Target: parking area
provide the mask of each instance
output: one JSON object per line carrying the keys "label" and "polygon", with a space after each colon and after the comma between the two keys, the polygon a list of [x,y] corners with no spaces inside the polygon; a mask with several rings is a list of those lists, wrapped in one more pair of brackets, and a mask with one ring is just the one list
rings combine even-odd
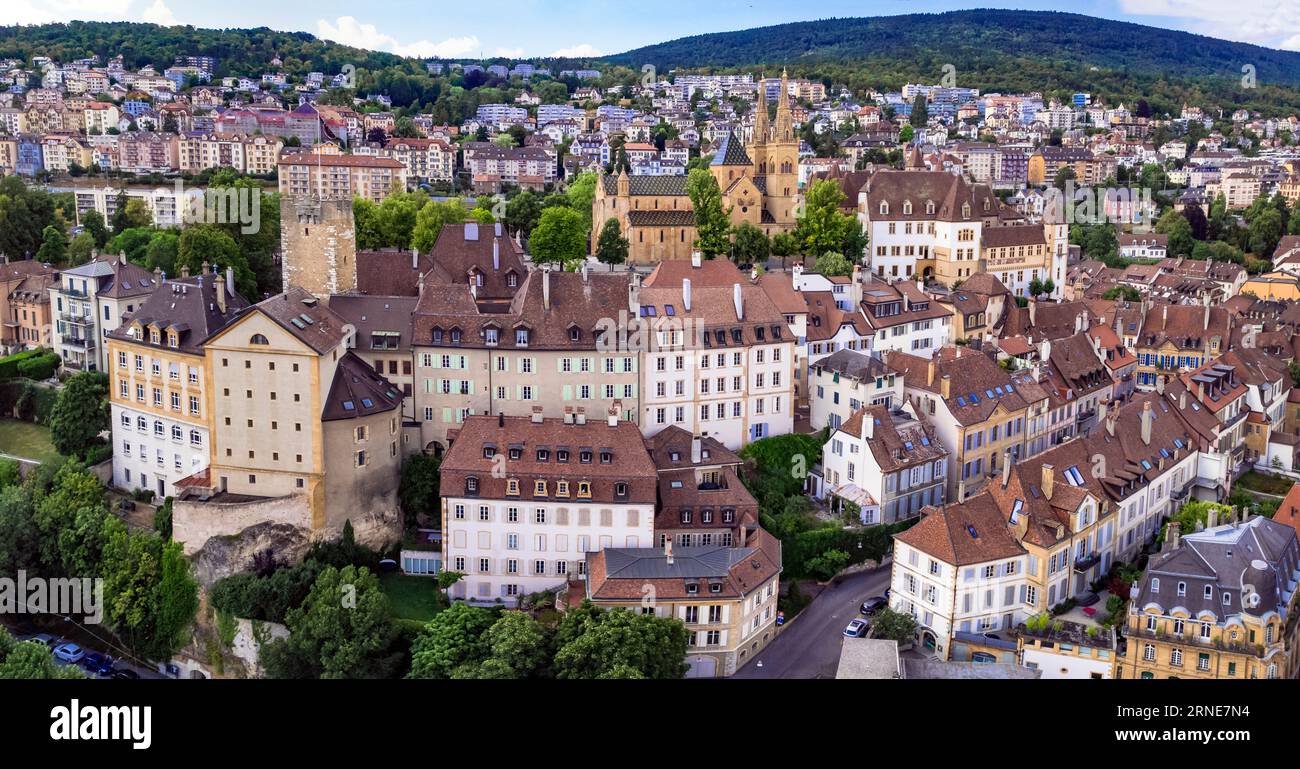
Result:
{"label": "parking area", "polygon": [[87,642],[84,632],[76,633],[74,638],[47,632],[14,632],[17,641],[35,641],[50,648],[57,666],[77,666],[88,678],[118,680],[145,679],[160,679],[170,677],[159,670],[139,661],[127,658],[123,655],[101,650],[106,644]]}

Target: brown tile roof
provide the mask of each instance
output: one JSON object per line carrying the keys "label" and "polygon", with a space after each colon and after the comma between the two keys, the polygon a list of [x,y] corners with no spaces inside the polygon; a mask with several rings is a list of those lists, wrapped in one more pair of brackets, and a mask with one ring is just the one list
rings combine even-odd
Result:
{"label": "brown tile roof", "polygon": [[872,435],[867,444],[877,464],[883,472],[889,472],[922,464],[947,457],[948,452],[936,437],[933,429],[921,419],[914,419],[909,416],[897,416],[882,404],[858,409],[837,429],[854,437],[862,435],[863,420],[872,419]]}
{"label": "brown tile roof", "polygon": [[356,418],[392,411],[400,407],[402,399],[401,392],[358,356],[350,350],[339,359],[322,413],[322,421],[333,421]]}
{"label": "brown tile roof", "polygon": [[948,564],[959,566],[981,563],[1023,555],[1026,551],[1008,529],[1002,510],[988,493],[981,493],[961,503],[947,505],[941,509],[927,508],[921,520],[905,531],[894,536],[896,540]]}
{"label": "brown tile roof", "polygon": [[[134,343],[149,345],[148,327],[155,324],[160,328],[161,344],[152,346],[162,349],[167,348],[168,330],[176,330],[178,337],[178,349],[191,354],[202,354],[202,345],[213,335],[239,316],[250,305],[240,294],[228,292],[222,275],[208,274],[173,280],[167,280],[116,329],[108,333],[109,337]],[[146,330],[140,339],[133,338],[129,333],[137,321]],[[218,291],[224,294],[225,312],[217,298]]]}
{"label": "brown tile roof", "polygon": [[[1019,389],[1027,377],[1014,378],[980,351],[962,347],[945,347],[936,351],[931,360],[899,352],[891,352],[884,359],[888,366],[904,372],[906,384],[940,396],[943,375],[950,376],[950,396],[943,399],[949,410],[960,423],[967,426],[981,423],[990,418],[999,405],[1005,410],[1014,412],[1025,408],[1029,403]],[[929,381],[929,367],[933,359],[935,371],[933,381]]]}
{"label": "brown tile roof", "polygon": [[247,308],[245,312],[259,312],[271,318],[291,334],[310,347],[319,355],[336,348],[344,339],[347,321],[338,314],[332,311],[314,295],[299,287],[292,287],[287,291]]}
{"label": "brown tile roof", "polygon": [[356,349],[371,349],[372,335],[377,332],[395,332],[399,335],[396,340],[397,349],[409,351],[413,343],[412,335],[413,321],[412,317],[417,301],[416,297],[400,296],[374,296],[348,294],[328,296],[327,303],[329,308],[356,328]]}

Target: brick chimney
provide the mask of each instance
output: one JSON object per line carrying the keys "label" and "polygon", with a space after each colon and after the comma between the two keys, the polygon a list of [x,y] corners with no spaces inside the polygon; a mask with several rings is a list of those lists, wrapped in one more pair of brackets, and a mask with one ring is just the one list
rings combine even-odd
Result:
{"label": "brick chimney", "polygon": [[1150,401],[1144,401],[1141,416],[1141,438],[1144,445],[1150,445],[1151,439],[1151,433],[1154,416]]}
{"label": "brick chimney", "polygon": [[1049,501],[1052,499],[1054,488],[1054,465],[1045,463],[1041,467],[1041,473],[1040,486],[1045,496]]}

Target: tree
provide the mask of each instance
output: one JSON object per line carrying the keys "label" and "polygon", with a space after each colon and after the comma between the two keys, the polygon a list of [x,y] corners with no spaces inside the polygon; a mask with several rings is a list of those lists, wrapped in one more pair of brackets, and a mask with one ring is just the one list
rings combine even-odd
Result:
{"label": "tree", "polygon": [[730,237],[730,209],[723,210],[721,192],[716,179],[708,170],[696,169],[689,172],[686,184],[686,191],[691,201],[697,232],[697,238],[694,244],[705,258],[710,258],[727,253],[731,246]]}
{"label": "tree", "polygon": [[523,238],[527,238],[539,221],[542,209],[540,197],[531,190],[522,190],[507,202],[505,214],[505,224],[509,230],[520,234]]}
{"label": "tree", "polygon": [[828,549],[805,563],[805,570],[810,574],[824,581],[832,578],[849,564],[850,558],[848,553],[838,549]]}
{"label": "tree", "polygon": [[49,421],[52,443],[62,455],[83,457],[91,447],[101,444],[100,434],[109,430],[111,425],[111,416],[108,401],[108,379],[104,374],[96,372],[81,372],[68,380],[65,386],[59,393],[51,410]]}
{"label": "tree", "polygon": [[55,679],[64,680],[85,679],[84,674],[74,665],[61,666],[55,663],[50,649],[45,645],[35,641],[16,642],[6,629],[0,628],[0,679],[7,680],[44,680]]}
{"label": "tree", "polygon": [[146,228],[152,225],[152,216],[147,206],[143,200],[135,198],[127,198],[125,192],[120,192],[116,200],[117,208],[112,218],[113,230],[116,235],[128,229],[135,228]]}
{"label": "tree", "polygon": [[838,181],[830,179],[823,179],[812,183],[806,190],[804,208],[801,216],[797,217],[793,233],[801,253],[808,255],[814,255],[840,251],[851,233],[852,218],[840,211],[846,197]]}
{"label": "tree", "polygon": [[583,223],[583,236],[590,234],[593,226],[592,217],[595,189],[598,179],[595,173],[588,172],[580,174],[571,182],[567,186],[565,194],[569,207],[581,215]]}
{"label": "tree", "polygon": [[205,224],[183,228],[177,244],[176,269],[189,269],[191,274],[202,273],[204,263],[220,272],[224,272],[228,268],[233,270],[236,291],[246,299],[256,300],[259,296],[256,278],[238,244],[226,231],[217,225]]}
{"label": "tree", "polygon": [[549,663],[550,633],[531,615],[520,612],[509,612],[502,615],[487,631],[488,656],[480,668],[480,677],[521,679],[540,676]]}
{"label": "tree", "polygon": [[399,489],[399,496],[408,527],[416,525],[419,518],[432,516],[439,506],[439,477],[440,458],[423,454],[416,454],[405,460],[402,467]]}
{"label": "tree", "polygon": [[307,597],[300,606],[290,609],[285,620],[291,636],[275,641],[263,648],[260,659],[270,677],[339,679],[346,678],[367,679],[390,677],[402,656],[392,649],[399,634],[392,620],[389,601],[376,576],[366,568],[349,565],[341,568],[328,566],[319,573]]}
{"label": "tree", "polygon": [[554,667],[557,679],[590,679],[635,671],[649,679],[674,679],[684,677],[687,667],[684,661],[687,649],[687,635],[684,624],[679,619],[646,614],[634,613],[626,609],[616,608],[585,617],[579,634],[558,648],[554,658]]}
{"label": "tree", "polygon": [[1122,300],[1132,302],[1136,302],[1141,300],[1141,293],[1136,289],[1127,285],[1117,285],[1103,293],[1102,298],[1106,300]]}
{"label": "tree", "polygon": [[443,201],[430,200],[422,206],[416,216],[411,236],[411,246],[426,253],[433,248],[444,225],[464,223],[466,215],[465,207],[457,200]]}
{"label": "tree", "polygon": [[916,620],[908,614],[896,611],[888,607],[882,607],[872,618],[870,630],[870,636],[874,638],[894,640],[899,643],[906,643],[912,641],[915,637],[917,626]]}
{"label": "tree", "polygon": [[552,207],[544,210],[529,242],[529,248],[534,259],[539,262],[546,262],[563,265],[575,263],[585,258],[587,245],[587,239],[582,216],[571,208]]}
{"label": "tree", "polygon": [[915,134],[915,130],[912,125],[908,124],[903,126],[899,133],[899,142],[903,144],[909,144],[914,138]]}
{"label": "tree", "polygon": [[1039,278],[1032,278],[1029,284],[1028,289],[1030,297],[1036,298],[1044,293],[1044,284]]}
{"label": "tree", "polygon": [[1168,254],[1175,257],[1189,256],[1194,248],[1195,242],[1191,223],[1183,213],[1170,209],[1158,220],[1155,226],[1155,231],[1168,236]]}
{"label": "tree", "polygon": [[38,565],[37,555],[39,551],[40,534],[37,528],[34,517],[35,510],[30,490],[15,484],[0,488],[0,573],[12,575],[21,570],[34,570]]}
{"label": "tree", "polygon": [[95,250],[95,239],[88,231],[84,231],[75,236],[67,250],[66,260],[68,265],[73,266],[84,264],[90,260]]}
{"label": "tree", "polygon": [[108,242],[110,234],[103,215],[96,210],[91,209],[81,216],[81,223],[84,231],[91,234],[97,248],[103,248]]}
{"label": "tree", "polygon": [[783,267],[787,257],[798,253],[798,244],[793,235],[788,232],[779,232],[771,240],[771,254],[781,258]]}
{"label": "tree", "polygon": [[734,229],[734,237],[733,256],[737,263],[745,263],[757,265],[763,265],[767,260],[771,251],[772,244],[766,233],[756,226],[747,222],[743,222]]}
{"label": "tree", "polygon": [[1202,241],[1207,238],[1208,226],[1208,220],[1203,210],[1199,204],[1192,203],[1184,206],[1182,213],[1187,220],[1191,228],[1193,239]]}
{"label": "tree", "polygon": [[1068,182],[1076,180],[1077,176],[1073,167],[1068,165],[1063,165],[1057,171],[1053,179],[1053,187],[1064,192]]}
{"label": "tree", "polygon": [[813,268],[818,274],[828,277],[847,276],[852,275],[853,263],[842,255],[835,252],[827,252],[816,258]]}
{"label": "tree", "polygon": [[928,122],[928,103],[925,94],[918,94],[914,100],[909,120],[910,125],[917,128],[925,127]]}
{"label": "tree", "polygon": [[486,633],[496,623],[496,612],[458,602],[434,617],[414,640],[411,650],[411,670],[406,677],[416,679],[450,679],[454,672],[464,666],[476,666],[488,657],[491,648]]}
{"label": "tree", "polygon": [[61,265],[65,263],[68,257],[68,239],[62,227],[52,224],[44,229],[42,233],[42,244],[37,253],[37,259],[43,262],[56,265]]}
{"label": "tree", "polygon": [[145,267],[150,270],[160,270],[163,274],[174,277],[178,274],[176,265],[179,243],[179,236],[174,231],[159,231],[151,240],[145,254]]}
{"label": "tree", "polygon": [[1270,259],[1280,240],[1284,231],[1282,217],[1275,208],[1269,207],[1254,217],[1248,227],[1250,251],[1262,259]]}
{"label": "tree", "polygon": [[611,272],[614,266],[626,262],[629,253],[630,243],[622,236],[618,218],[610,217],[603,226],[597,242],[596,255],[597,260],[610,266]]}

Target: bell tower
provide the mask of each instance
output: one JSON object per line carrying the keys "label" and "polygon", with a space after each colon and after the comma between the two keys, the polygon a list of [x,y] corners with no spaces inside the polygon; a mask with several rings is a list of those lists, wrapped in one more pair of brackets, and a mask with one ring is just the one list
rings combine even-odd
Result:
{"label": "bell tower", "polygon": [[300,287],[319,297],[355,292],[357,287],[356,246],[354,219],[350,200],[323,200],[313,196],[286,196],[281,201],[282,288],[286,290],[292,286]]}

